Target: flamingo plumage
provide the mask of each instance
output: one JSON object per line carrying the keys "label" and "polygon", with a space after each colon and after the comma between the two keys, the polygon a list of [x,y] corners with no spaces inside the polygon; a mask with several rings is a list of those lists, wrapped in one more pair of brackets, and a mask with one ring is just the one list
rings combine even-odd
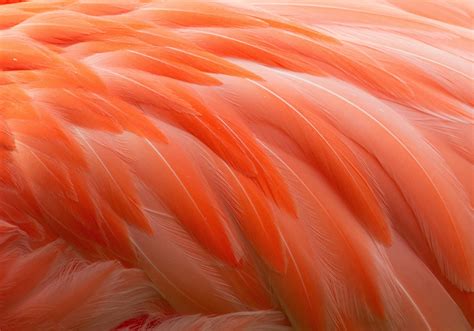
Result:
{"label": "flamingo plumage", "polygon": [[473,136],[473,4],[467,1],[249,0],[245,1],[51,0],[0,4],[0,330],[471,330],[474,325]]}

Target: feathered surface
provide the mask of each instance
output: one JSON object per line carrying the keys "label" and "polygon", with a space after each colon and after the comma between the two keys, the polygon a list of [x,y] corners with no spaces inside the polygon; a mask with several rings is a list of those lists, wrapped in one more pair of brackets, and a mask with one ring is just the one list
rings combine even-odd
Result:
{"label": "feathered surface", "polygon": [[411,330],[469,330],[474,326],[473,115],[474,7],[470,1],[261,0],[229,1],[51,0],[0,5],[0,330]]}

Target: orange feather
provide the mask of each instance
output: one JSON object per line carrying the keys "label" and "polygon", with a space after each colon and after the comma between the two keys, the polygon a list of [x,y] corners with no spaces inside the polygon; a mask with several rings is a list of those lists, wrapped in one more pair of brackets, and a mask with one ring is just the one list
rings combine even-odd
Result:
{"label": "orange feather", "polygon": [[421,1],[277,0],[146,0],[0,1],[0,330],[366,330],[471,330],[474,326],[474,174],[472,22],[474,7],[466,0],[449,3],[444,0]]}

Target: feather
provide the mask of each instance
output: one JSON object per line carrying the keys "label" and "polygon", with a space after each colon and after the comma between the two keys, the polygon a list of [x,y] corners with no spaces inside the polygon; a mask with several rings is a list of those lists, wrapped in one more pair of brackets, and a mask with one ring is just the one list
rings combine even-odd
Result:
{"label": "feather", "polygon": [[[229,230],[218,208],[214,205],[212,192],[206,189],[205,180],[185,154],[175,143],[168,145],[156,145],[149,140],[141,141],[130,137],[129,144],[129,149],[132,153],[132,165],[137,175],[170,209],[194,236],[211,251],[228,263],[237,264],[240,259],[232,247]],[[159,177],[154,175],[155,172],[160,173]]]}
{"label": "feather", "polygon": [[161,25],[176,26],[219,26],[238,27],[261,26],[267,26],[267,24],[258,18],[249,16],[239,13],[234,12],[232,8],[216,3],[209,3],[198,1],[172,1],[174,2],[154,3],[143,7],[135,13],[136,17],[156,22]]}
{"label": "feather", "polygon": [[100,262],[92,264],[83,260],[75,253],[67,249],[65,243],[59,240],[32,251],[28,237],[14,226],[8,227],[3,221],[0,225],[0,241],[4,244],[11,238],[11,234],[16,233],[16,238],[10,242],[10,246],[2,246],[0,257],[2,264],[10,266],[6,274],[0,273],[0,296],[2,300],[2,316],[0,323],[1,329],[29,330],[32,324],[41,329],[82,329],[97,330],[113,327],[117,320],[127,319],[139,313],[149,312],[160,307],[152,301],[159,301],[159,297],[138,269],[125,269],[115,262]]}
{"label": "feather", "polygon": [[[267,150],[278,163],[286,177],[291,183],[290,187],[293,194],[298,197],[298,207],[304,223],[304,227],[313,239],[311,246],[315,253],[315,264],[319,266],[323,280],[326,300],[329,327],[341,328],[358,325],[362,327],[372,322],[376,328],[383,328],[385,318],[398,314],[396,302],[398,295],[397,290],[386,285],[392,283],[390,272],[380,261],[385,258],[380,255],[378,246],[369,240],[362,227],[358,226],[357,221],[334,191],[323,178],[308,166],[279,150],[266,146]],[[346,316],[352,316],[349,323]]]}
{"label": "feather", "polygon": [[224,329],[257,331],[258,330],[265,330],[280,331],[289,330],[290,328],[285,325],[285,319],[281,313],[270,311],[257,311],[255,312],[249,312],[235,313],[216,316],[203,316],[195,315],[178,317],[169,319],[158,325],[157,330],[180,330],[184,329],[201,330],[209,330]]}
{"label": "feather", "polygon": [[0,308],[0,329],[10,330],[134,330],[157,329],[392,330],[471,329],[474,324],[474,242],[471,229],[474,194],[471,183],[474,157],[472,135],[472,33],[469,24],[474,8],[464,0],[454,4],[439,0],[424,4],[405,1],[289,0],[218,1],[56,0],[0,4]]}
{"label": "feather", "polygon": [[[390,240],[390,234],[380,206],[372,189],[361,171],[361,167],[357,165],[358,162],[340,139],[332,126],[314,117],[314,113],[307,108],[299,108],[271,89],[257,82],[250,82],[246,85],[240,84],[239,94],[248,96],[237,101],[242,114],[250,117],[252,121],[258,120],[267,122],[290,135],[304,152],[324,174],[330,178],[361,218],[371,232],[375,234],[378,239],[387,244]],[[243,110],[249,107],[255,107],[258,103],[258,107],[252,112]],[[232,97],[235,101],[235,95],[228,93]],[[288,100],[296,102],[296,98]],[[308,137],[310,137],[310,144],[308,144]],[[274,86],[278,85],[275,81]]]}
{"label": "feather", "polygon": [[[400,188],[415,212],[419,223],[431,248],[446,276],[461,288],[470,289],[474,284],[474,249],[468,235],[472,213],[468,207],[466,195],[438,155],[424,140],[413,127],[408,125],[392,111],[386,107],[381,113],[382,104],[374,99],[366,100],[367,95],[353,93],[345,96],[342,88],[328,82],[324,85],[305,80],[310,85],[319,89],[322,93],[318,95],[322,110],[328,112],[323,100],[325,96],[331,100],[331,111],[338,101],[341,107],[353,110],[349,121],[346,113],[332,111],[329,116],[335,118],[334,123],[349,136],[369,150],[373,151],[374,155],[388,172],[395,177]],[[367,139],[366,131],[371,131],[378,136],[379,140]],[[417,177],[416,188],[411,185],[413,176]],[[357,127],[353,126],[357,117]],[[425,201],[431,201],[428,206]]]}
{"label": "feather", "polygon": [[[461,330],[469,329],[468,322],[459,308],[453,303],[452,299],[425,265],[416,260],[418,259],[398,235],[392,247],[388,250],[388,254],[393,264],[394,269],[402,285],[413,300],[419,310],[418,314],[424,319],[426,324],[425,328],[434,326],[444,328],[453,328]],[[436,314],[437,309],[442,309],[443,314]],[[437,303],[436,308],[432,307],[433,303]],[[430,290],[426,292],[425,291],[429,286]],[[410,273],[405,272],[410,269]]]}

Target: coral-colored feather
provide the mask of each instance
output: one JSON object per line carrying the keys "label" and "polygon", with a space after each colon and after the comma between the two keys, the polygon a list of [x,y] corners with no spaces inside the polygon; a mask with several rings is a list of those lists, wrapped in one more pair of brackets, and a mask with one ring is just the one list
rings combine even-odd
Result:
{"label": "coral-colored feather", "polygon": [[118,0],[0,1],[0,330],[471,330],[474,325],[474,234],[473,37],[474,8],[469,1],[350,0]]}

